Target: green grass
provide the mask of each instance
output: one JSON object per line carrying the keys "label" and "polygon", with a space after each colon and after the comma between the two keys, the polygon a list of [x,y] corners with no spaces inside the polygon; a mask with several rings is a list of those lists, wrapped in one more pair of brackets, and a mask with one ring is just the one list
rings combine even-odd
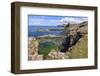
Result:
{"label": "green grass", "polygon": [[84,36],[81,40],[81,41],[76,43],[76,45],[72,46],[72,49],[67,53],[70,59],[79,58],[87,58],[88,56],[88,41],[87,36]]}
{"label": "green grass", "polygon": [[58,48],[58,47],[55,43],[46,41],[47,42],[43,42],[39,44],[39,48],[38,53],[44,55],[44,57],[46,57],[50,51],[54,49],[55,50],[59,49]]}

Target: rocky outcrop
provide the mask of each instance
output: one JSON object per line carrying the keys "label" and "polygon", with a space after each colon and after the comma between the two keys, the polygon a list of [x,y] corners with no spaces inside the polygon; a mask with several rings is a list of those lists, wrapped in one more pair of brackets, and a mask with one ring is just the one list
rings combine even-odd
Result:
{"label": "rocky outcrop", "polygon": [[80,25],[78,31],[79,33],[80,31],[81,35],[88,34],[88,22],[84,22],[80,23]]}
{"label": "rocky outcrop", "polygon": [[60,59],[68,59],[68,56],[66,54],[59,51],[53,50],[51,50],[51,51],[46,58],[47,60]]}
{"label": "rocky outcrop", "polygon": [[39,55],[38,53],[38,49],[39,43],[36,39],[37,38],[31,37],[29,37],[28,42],[28,60],[43,60],[43,55]]}
{"label": "rocky outcrop", "polygon": [[35,54],[38,50],[39,42],[35,39],[37,38],[32,37],[29,37],[28,42],[28,53],[31,54]]}
{"label": "rocky outcrop", "polygon": [[69,48],[76,44],[81,37],[88,33],[88,23],[87,22],[83,22],[79,24],[67,24],[64,28],[64,32],[66,36],[67,37],[63,40],[61,50],[59,51],[64,52],[65,52],[69,50]]}
{"label": "rocky outcrop", "polygon": [[28,56],[28,60],[43,60],[43,55],[38,55],[40,54],[36,53],[32,55],[30,53]]}

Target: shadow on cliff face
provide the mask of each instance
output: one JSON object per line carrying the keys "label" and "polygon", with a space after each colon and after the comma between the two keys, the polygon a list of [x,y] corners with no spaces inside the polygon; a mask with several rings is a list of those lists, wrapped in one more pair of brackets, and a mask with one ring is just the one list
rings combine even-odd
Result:
{"label": "shadow on cliff face", "polygon": [[62,43],[62,45],[61,52],[65,52],[69,50],[68,49],[72,46],[75,45],[82,36],[78,31],[77,34],[75,36],[69,35],[71,36],[66,37]]}
{"label": "shadow on cliff face", "polygon": [[[86,24],[80,23],[82,24],[73,24],[75,25],[67,24],[64,28],[64,32],[66,36],[66,37],[63,41],[61,46],[61,50],[59,51],[64,52],[65,52],[69,50],[69,48],[76,44],[79,40],[81,38],[83,37],[81,36],[85,36],[83,35],[87,33],[87,22],[83,22]],[[81,26],[81,27],[80,28],[80,26]],[[84,32],[85,32],[85,33],[84,34]]]}

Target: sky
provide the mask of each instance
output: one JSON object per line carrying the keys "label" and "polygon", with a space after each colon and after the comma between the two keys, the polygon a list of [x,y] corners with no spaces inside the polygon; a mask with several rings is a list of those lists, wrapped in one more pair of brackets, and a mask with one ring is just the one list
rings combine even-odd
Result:
{"label": "sky", "polygon": [[29,15],[28,18],[28,25],[31,26],[55,26],[67,23],[71,22],[69,23],[80,23],[86,21],[88,21],[88,18],[87,17],[83,17],[71,16],[50,16],[44,15],[46,16],[42,15]]}

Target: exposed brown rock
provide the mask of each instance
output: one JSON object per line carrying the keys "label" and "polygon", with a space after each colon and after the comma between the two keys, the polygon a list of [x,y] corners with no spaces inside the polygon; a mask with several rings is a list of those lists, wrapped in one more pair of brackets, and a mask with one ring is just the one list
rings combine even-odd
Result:
{"label": "exposed brown rock", "polygon": [[35,53],[38,51],[39,42],[33,37],[29,37],[28,42],[28,53],[33,55]]}
{"label": "exposed brown rock", "polygon": [[43,55],[38,55],[37,53],[33,55],[28,55],[28,60],[43,60]]}
{"label": "exposed brown rock", "polygon": [[38,53],[38,49],[39,43],[36,39],[37,38],[31,37],[29,37],[28,42],[28,60],[43,60],[43,55],[39,55]]}

